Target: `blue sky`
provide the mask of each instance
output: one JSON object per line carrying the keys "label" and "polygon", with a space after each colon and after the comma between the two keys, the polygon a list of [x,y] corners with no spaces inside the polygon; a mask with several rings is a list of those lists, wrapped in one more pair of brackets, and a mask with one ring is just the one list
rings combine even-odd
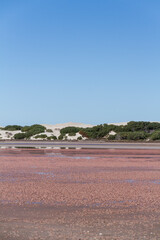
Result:
{"label": "blue sky", "polygon": [[160,121],[160,113],[159,109],[160,97],[159,91],[160,87],[160,13],[160,1],[156,0],[52,0],[29,0],[25,1],[17,0],[0,0],[0,121],[0,125],[15,124],[24,125],[38,123],[45,123],[52,124],[72,121],[95,124],[111,122],[120,122],[134,120]]}

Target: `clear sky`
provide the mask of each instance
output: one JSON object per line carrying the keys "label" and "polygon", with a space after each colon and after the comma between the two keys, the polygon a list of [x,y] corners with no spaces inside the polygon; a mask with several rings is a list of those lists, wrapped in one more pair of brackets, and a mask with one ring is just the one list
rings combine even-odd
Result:
{"label": "clear sky", "polygon": [[160,121],[160,112],[159,108],[160,98],[160,0],[25,0],[0,0],[0,125],[45,123],[52,124],[72,121],[95,124],[111,122],[123,122],[133,120]]}

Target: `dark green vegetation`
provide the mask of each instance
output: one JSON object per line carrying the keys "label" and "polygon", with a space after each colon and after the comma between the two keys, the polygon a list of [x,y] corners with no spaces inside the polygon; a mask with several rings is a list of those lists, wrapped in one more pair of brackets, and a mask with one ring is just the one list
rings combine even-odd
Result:
{"label": "dark green vegetation", "polygon": [[50,132],[49,133],[53,132],[52,129],[46,129],[46,132]]}
{"label": "dark green vegetation", "polygon": [[19,139],[25,139],[26,137],[25,133],[18,133],[14,135],[14,138],[18,140]]}
{"label": "dark green vegetation", "polygon": [[45,134],[38,134],[40,135],[36,135],[34,138],[36,139],[41,138],[42,139],[46,139],[47,137],[47,135]]}
{"label": "dark green vegetation", "polygon": [[77,132],[78,132],[82,129],[78,127],[74,127],[70,126],[72,127],[67,127],[60,130],[60,137],[59,135],[58,140],[63,140],[63,139],[65,136],[65,134],[69,134],[69,136],[75,136]]}
{"label": "dark green vegetation", "polygon": [[44,133],[46,129],[45,127],[41,125],[35,124],[36,125],[22,127],[21,129],[22,133],[18,133],[14,135],[14,138],[17,139],[28,139],[32,136],[37,134]]}
{"label": "dark green vegetation", "polygon": [[108,140],[131,140],[135,141],[140,140],[144,140],[146,139],[151,135],[147,133],[142,131],[143,132],[122,132],[118,133],[115,135],[109,135]]}
{"label": "dark green vegetation", "polygon": [[151,140],[160,140],[160,131],[155,131],[151,136]]}
{"label": "dark green vegetation", "polygon": [[76,133],[72,132],[74,133],[71,132],[67,135],[72,136],[76,136]]}
{"label": "dark green vegetation", "polygon": [[82,137],[80,136],[76,139],[78,140],[82,140]]}
{"label": "dark green vegetation", "polygon": [[[113,140],[136,141],[140,140],[140,141],[149,139],[150,140],[160,140],[160,123],[156,122],[146,122],[142,121],[138,122],[133,121],[129,122],[128,123],[128,124],[124,126],[118,126],[110,124],[110,125],[106,124],[98,125],[91,128],[86,128],[68,127],[61,129],[61,134],[59,138],[59,140],[63,139],[64,136],[67,132],[70,136],[73,134],[78,132],[83,136],[81,137],[86,137],[90,139],[94,139],[98,140],[104,138],[107,140]],[[115,135],[111,135],[109,134],[112,130],[116,133]]]}
{"label": "dark green vegetation", "polygon": [[47,137],[47,140],[57,140],[57,137],[55,136],[51,136]]}
{"label": "dark green vegetation", "polygon": [[6,127],[2,128],[2,130],[13,131],[21,130],[23,128],[21,126],[17,125],[7,125]]}
{"label": "dark green vegetation", "polygon": [[61,134],[58,138],[58,140],[63,140],[63,138],[65,135],[66,134]]}
{"label": "dark green vegetation", "polygon": [[[72,133],[71,134],[79,132],[81,129],[82,128],[74,127],[67,127],[62,129],[61,128],[60,132],[62,135],[65,134],[70,133],[68,134]],[[70,136],[71,136],[71,135],[70,134]]]}

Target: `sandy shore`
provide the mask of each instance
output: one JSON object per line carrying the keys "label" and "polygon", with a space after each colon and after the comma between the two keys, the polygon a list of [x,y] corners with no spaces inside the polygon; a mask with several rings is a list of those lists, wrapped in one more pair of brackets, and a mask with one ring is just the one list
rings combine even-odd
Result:
{"label": "sandy shore", "polygon": [[133,240],[139,240],[143,239],[152,240],[158,240],[160,235],[160,150],[145,150],[101,149],[61,150],[46,150],[32,149],[28,150],[14,149],[0,149],[0,239],[19,240],[38,240],[80,239]]}

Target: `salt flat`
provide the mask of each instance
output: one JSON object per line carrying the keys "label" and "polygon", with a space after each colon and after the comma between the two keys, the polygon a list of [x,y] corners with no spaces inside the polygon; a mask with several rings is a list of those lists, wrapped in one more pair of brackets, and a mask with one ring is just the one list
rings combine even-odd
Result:
{"label": "salt flat", "polygon": [[112,240],[110,239],[126,240],[141,239],[154,240],[158,240],[160,235],[160,175],[160,150],[102,149],[82,149],[78,150],[72,149],[49,150],[45,149],[0,149],[0,156],[0,239],[24,240],[31,239],[55,240],[64,239],[101,239]]}

